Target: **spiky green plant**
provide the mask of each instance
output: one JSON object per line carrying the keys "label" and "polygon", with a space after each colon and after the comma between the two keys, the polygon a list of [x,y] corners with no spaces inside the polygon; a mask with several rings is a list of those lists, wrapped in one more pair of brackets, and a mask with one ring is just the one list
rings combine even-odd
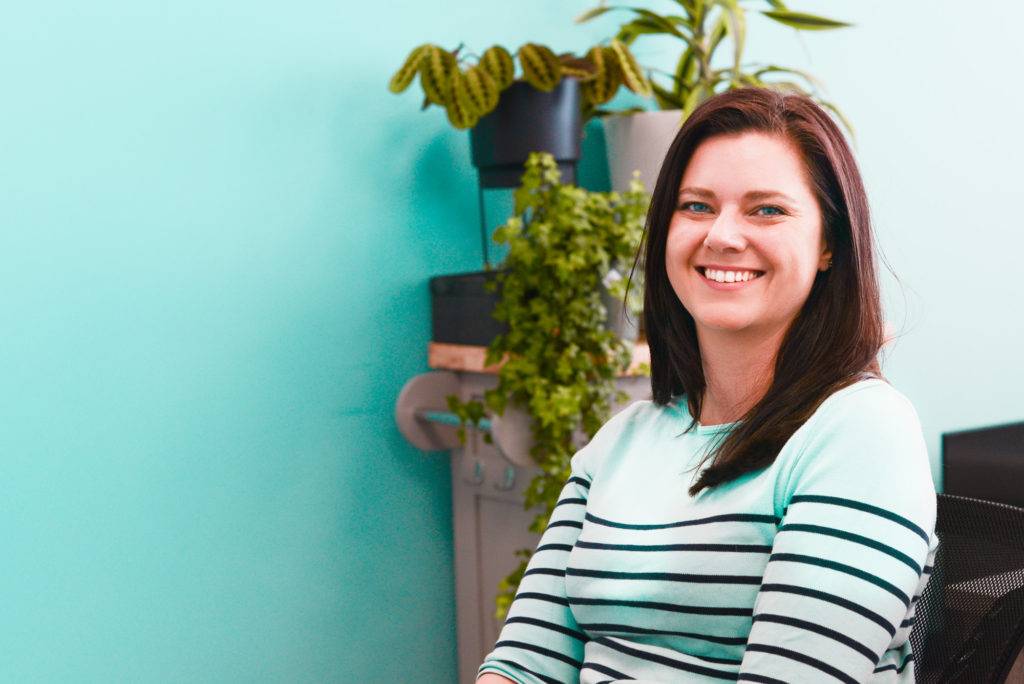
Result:
{"label": "spiky green plant", "polygon": [[535,43],[526,43],[519,47],[514,56],[503,46],[495,45],[479,56],[464,52],[462,45],[450,51],[433,44],[423,44],[413,49],[388,84],[392,93],[402,93],[418,75],[424,93],[423,110],[434,104],[443,107],[451,124],[458,129],[470,129],[485,115],[496,107],[501,93],[516,80],[516,59],[519,64],[522,80],[542,91],[552,91],[566,76],[581,80],[583,116],[588,117],[616,94],[621,85],[644,97],[652,96],[651,85],[625,42],[615,39],[606,46],[594,46],[583,56],[566,53],[556,55],[549,47]]}
{"label": "spiky green plant", "polygon": [[[661,78],[649,77],[654,97],[660,109],[681,109],[684,120],[701,103],[716,93],[746,86],[767,87],[807,94],[834,113],[852,135],[853,127],[840,110],[822,97],[822,83],[807,71],[768,64],[744,65],[742,59],[746,41],[748,11],[739,0],[674,0],[681,10],[681,14],[661,14],[642,7],[611,5],[602,0],[598,6],[577,17],[576,22],[583,23],[611,11],[628,11],[632,18],[620,26],[616,39],[621,45],[630,46],[641,36],[668,36],[679,41],[682,48],[672,73],[650,69]],[[781,0],[763,0],[765,8],[760,14],[774,21],[798,30],[827,30],[851,26],[847,23],[789,9]],[[727,42],[733,43],[731,64],[716,68],[713,64],[716,50]]]}

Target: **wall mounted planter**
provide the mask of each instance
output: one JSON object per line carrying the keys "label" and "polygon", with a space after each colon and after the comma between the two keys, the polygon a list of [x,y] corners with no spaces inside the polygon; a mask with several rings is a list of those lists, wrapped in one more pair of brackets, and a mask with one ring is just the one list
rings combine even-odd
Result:
{"label": "wall mounted planter", "polygon": [[[485,288],[485,283],[496,279],[499,273],[505,273],[503,269],[436,276],[430,279],[432,326],[432,342],[480,346],[488,346],[495,337],[508,331],[508,324],[493,318],[493,312],[500,298],[500,285],[493,294]],[[602,285],[601,296],[607,312],[605,328],[613,331],[625,341],[636,342],[639,330],[639,315],[628,315],[621,300],[610,295]]]}
{"label": "wall mounted planter", "polygon": [[517,81],[501,93],[498,106],[490,113],[482,117],[470,133],[472,162],[479,170],[480,188],[509,188],[518,186],[523,172],[523,164],[531,152],[548,151],[554,156],[562,173],[563,182],[576,183],[576,164],[580,156],[580,144],[582,129],[579,80],[565,77],[551,92],[540,91],[523,81]]}
{"label": "wall mounted planter", "polygon": [[499,334],[507,332],[507,323],[493,319],[492,313],[499,300],[500,291],[488,292],[484,283],[497,279],[498,270],[490,270],[437,276],[430,279],[432,322],[432,341],[455,344],[486,346]]}

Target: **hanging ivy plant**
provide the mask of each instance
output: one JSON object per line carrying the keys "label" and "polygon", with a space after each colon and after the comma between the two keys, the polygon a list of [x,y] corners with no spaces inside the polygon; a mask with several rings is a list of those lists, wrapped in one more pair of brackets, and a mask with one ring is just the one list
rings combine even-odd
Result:
{"label": "hanging ivy plant", "polygon": [[[524,507],[541,506],[541,511],[531,523],[530,531],[542,533],[569,473],[570,458],[581,445],[574,442],[574,433],[583,432],[589,440],[610,417],[612,403],[627,401],[628,395],[615,387],[615,379],[630,367],[633,345],[606,328],[607,312],[601,298],[602,284],[637,317],[642,307],[642,268],[637,268],[633,279],[615,276],[630,269],[638,251],[650,198],[636,177],[627,192],[596,192],[562,183],[558,167],[550,153],[532,153],[526,163],[521,186],[516,190],[514,215],[495,231],[493,241],[509,246],[502,276],[488,286],[501,294],[493,316],[508,323],[508,332],[495,338],[488,347],[485,364],[495,364],[508,355],[498,372],[498,386],[485,392],[483,401],[461,402],[455,395],[448,397],[449,408],[463,419],[463,432],[466,422],[478,423],[487,408],[501,416],[510,402],[532,415],[532,457],[541,470],[526,489]],[[519,550],[520,566],[502,581],[497,599],[497,618],[504,619],[533,550]],[[640,373],[649,374],[649,367],[641,367]]]}

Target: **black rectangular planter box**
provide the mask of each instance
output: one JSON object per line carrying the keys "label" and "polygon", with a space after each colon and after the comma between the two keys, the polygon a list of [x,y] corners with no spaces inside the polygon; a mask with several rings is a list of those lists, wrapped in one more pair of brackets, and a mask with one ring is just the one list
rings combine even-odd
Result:
{"label": "black rectangular planter box", "polygon": [[499,271],[494,270],[435,276],[430,279],[432,322],[432,342],[486,346],[498,335],[508,331],[507,324],[493,318],[492,313],[499,299],[500,291],[488,292],[484,286],[485,282],[495,279]]}

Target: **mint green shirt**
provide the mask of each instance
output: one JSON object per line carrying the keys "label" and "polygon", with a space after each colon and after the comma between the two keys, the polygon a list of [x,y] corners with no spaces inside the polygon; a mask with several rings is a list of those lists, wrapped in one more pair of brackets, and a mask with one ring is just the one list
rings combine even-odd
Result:
{"label": "mint green shirt", "polygon": [[692,420],[682,395],[666,408],[649,401],[636,401],[611,418],[572,459],[572,472],[519,588],[498,641],[480,668],[523,683],[550,682],[591,684],[624,680],[648,682],[914,682],[914,666],[909,639],[916,602],[928,580],[939,539],[935,536],[936,495],[918,415],[906,397],[883,380],[867,378],[832,394],[786,443],[773,464],[691,498],[686,489],[695,481],[702,450],[737,423],[686,429]]}

